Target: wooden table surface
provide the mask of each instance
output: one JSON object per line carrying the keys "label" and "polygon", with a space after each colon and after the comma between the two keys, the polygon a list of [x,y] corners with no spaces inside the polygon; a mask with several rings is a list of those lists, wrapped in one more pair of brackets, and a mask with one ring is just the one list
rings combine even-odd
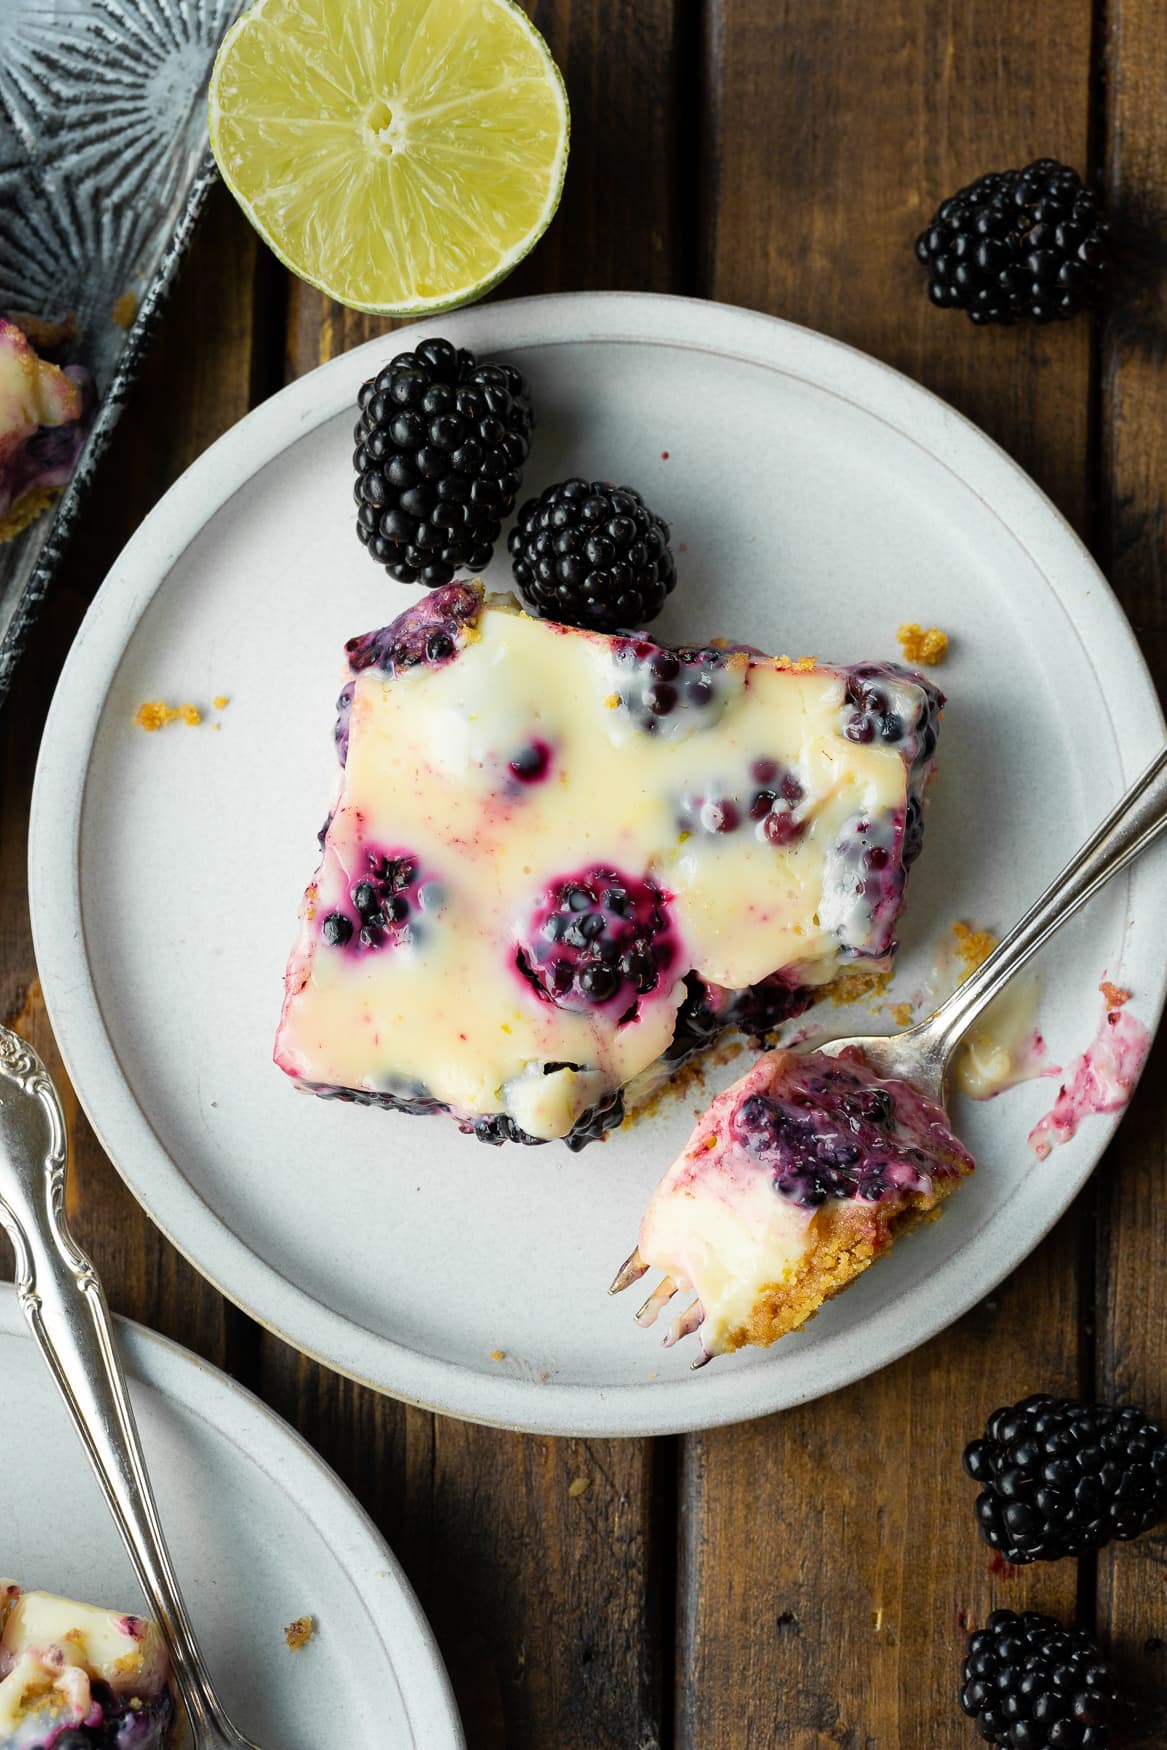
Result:
{"label": "wooden table surface", "polygon": [[[434,1418],[348,1383],[283,1346],[222,1300],[151,1227],[102,1153],[66,1085],[37,984],[26,905],[25,832],[38,735],[56,675],[86,604],[116,553],[166,486],[227,426],[290,379],[386,326],[344,311],[290,279],[216,190],[63,572],[0,718],[0,1016],[44,1052],[65,1093],[72,1134],[71,1215],[118,1309],[182,1341],[258,1391],[321,1450],[382,1527],[418,1591],[452,1674],[472,1750],[620,1750],[843,1746],[851,1750],[941,1750],[979,1741],[956,1703],[962,1635],[997,1605],[1040,1608],[1094,1626],[1142,1696],[1145,1712],[1130,1747],[1167,1745],[1167,1540],[1157,1533],[1088,1561],[997,1574],[976,1535],[958,1455],[989,1409],[1038,1388],[1127,1397],[1167,1414],[1167,1153],[1159,1051],[1094,1182],[1029,1261],[981,1306],[914,1355],[833,1397],[757,1423],[688,1438],[617,1442],[522,1437]],[[560,215],[502,295],[582,288],[664,289],[743,304],[822,329],[909,373],[977,421],[1032,474],[1088,542],[1118,592],[1158,679],[1167,660],[1167,0],[537,0],[530,8],[565,73],[573,111],[572,153]],[[1051,154],[1097,176],[1117,225],[1121,257],[1100,317],[1038,330],[981,330],[928,304],[911,242],[939,200],[975,175]]]}

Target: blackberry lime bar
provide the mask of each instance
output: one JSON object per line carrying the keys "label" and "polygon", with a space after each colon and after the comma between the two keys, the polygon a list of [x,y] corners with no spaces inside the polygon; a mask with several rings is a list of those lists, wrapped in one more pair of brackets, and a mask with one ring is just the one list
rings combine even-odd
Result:
{"label": "blackberry lime bar", "polygon": [[0,317],[0,542],[13,538],[45,510],[70,477],[84,440],[85,373],[75,367],[67,371],[39,357],[25,334],[15,324]]}
{"label": "blackberry lime bar", "polygon": [[0,1581],[0,1750],[169,1750],[176,1738],[176,1710],[167,1657],[157,1625],[142,1617],[104,1610],[39,1591],[24,1592],[16,1583]]}
{"label": "blackberry lime bar", "polygon": [[566,1140],[576,1148],[619,1123],[627,1105],[728,1024],[760,1036],[805,1007],[842,967],[890,957],[908,868],[921,846],[923,794],[933,765],[942,695],[925,679],[889,665],[841,668],[766,656],[742,646],[669,647],[640,635],[604,635],[526,616],[509,598],[484,598],[481,586],[454,583],[420,600],[389,627],[351,641],[336,733],[341,772],[288,968],[275,1060],[304,1091],[414,1113],[446,1112],[485,1142]]}
{"label": "blackberry lime bar", "polygon": [[905,1082],[880,1080],[855,1047],[834,1055],[772,1050],[711,1104],[647,1207],[637,1248],[618,1274],[612,1289],[622,1290],[652,1267],[665,1273],[637,1317],[649,1325],[677,1292],[693,1292],[694,1300],[673,1320],[665,1344],[697,1331],[701,1361],[748,1344],[768,1345],[802,1324],[889,1248],[897,1234],[932,1211],[973,1168],[972,1159],[950,1130],[943,1109]]}

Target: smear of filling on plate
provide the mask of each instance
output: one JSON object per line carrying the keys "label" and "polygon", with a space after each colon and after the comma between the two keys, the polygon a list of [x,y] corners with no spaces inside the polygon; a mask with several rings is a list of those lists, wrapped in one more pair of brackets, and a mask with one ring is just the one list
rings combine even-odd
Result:
{"label": "smear of filling on plate", "polygon": [[1104,1011],[1094,1040],[1066,1070],[1053,1107],[1030,1131],[1028,1141],[1038,1159],[1046,1159],[1054,1148],[1071,1140],[1086,1117],[1121,1112],[1131,1097],[1150,1048],[1151,1036],[1145,1025],[1126,1007],[1131,993],[1105,981],[1100,988],[1104,998]]}

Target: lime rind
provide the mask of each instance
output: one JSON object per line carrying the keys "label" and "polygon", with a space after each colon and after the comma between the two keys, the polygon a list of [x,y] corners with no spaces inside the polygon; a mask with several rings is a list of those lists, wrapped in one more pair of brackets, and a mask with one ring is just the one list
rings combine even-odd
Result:
{"label": "lime rind", "polygon": [[[209,96],[211,145],[224,180],[257,232],[289,270],[347,308],[389,316],[414,316],[456,308],[480,300],[512,272],[542,236],[559,206],[570,146],[570,110],[562,76],[537,28],[512,0],[427,0],[421,17],[459,18],[466,33],[491,10],[512,18],[527,71],[498,87],[450,76],[452,39],[448,32],[436,49],[419,31],[399,55],[398,78],[418,84],[396,113],[337,74],[343,54],[362,71],[366,54],[391,77],[384,37],[371,49],[367,32],[358,51],[352,32],[371,16],[361,4],[341,7],[344,42],[328,37],[328,4],[313,13],[299,0],[260,0],[227,31],[215,62]],[[272,174],[253,192],[239,173],[250,161],[223,139],[236,124],[220,99],[236,67],[239,37],[269,62],[274,49],[321,105],[316,115],[288,112],[288,103],[266,104],[244,63],[240,84],[248,90],[247,122],[252,144],[259,139]],[[417,289],[413,296],[367,296],[351,268],[366,236],[362,211],[376,181],[376,215],[399,245]],[[385,166],[354,160],[354,138],[381,120],[391,148],[396,126],[406,147],[410,125],[430,123],[424,154],[403,153],[407,173],[391,174]],[[506,200],[527,163],[536,167],[525,181],[543,194],[531,221],[501,249],[489,234],[506,228]],[[310,263],[286,242],[280,216],[296,205],[310,216],[323,212],[316,259]],[[538,112],[555,124],[555,151],[541,161],[534,148],[526,159],[513,153],[515,138],[522,139],[523,86],[537,94],[533,148],[548,135]],[[283,10],[297,30],[271,31],[265,15]],[[493,133],[512,155],[482,153],[483,136]],[[443,228],[441,215],[457,213],[457,224]],[[440,134],[431,128],[434,117],[449,121]]]}

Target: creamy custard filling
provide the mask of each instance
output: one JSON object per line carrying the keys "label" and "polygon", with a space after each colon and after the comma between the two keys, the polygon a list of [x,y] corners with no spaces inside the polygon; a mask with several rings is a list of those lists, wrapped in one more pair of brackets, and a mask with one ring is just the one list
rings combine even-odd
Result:
{"label": "creamy custard filling", "polygon": [[71,1728],[93,1744],[117,1745],[119,1750],[164,1750],[172,1741],[175,1708],[169,1686],[169,1664],[158,1626],[144,1618],[108,1611],[43,1592],[25,1592],[13,1582],[0,1582],[0,1750],[52,1750],[60,1734]]}
{"label": "creamy custard filling", "polygon": [[714,1101],[649,1203],[640,1232],[638,1266],[663,1271],[670,1291],[649,1301],[650,1317],[676,1292],[695,1295],[694,1306],[678,1315],[667,1340],[697,1329],[704,1356],[776,1339],[801,1323],[890,1243],[895,1220],[908,1211],[928,1211],[974,1164],[950,1130],[943,1110],[905,1083],[881,1080],[856,1050],[834,1056],[776,1050],[760,1057],[749,1072]]}
{"label": "creamy custard filling", "polygon": [[918,849],[922,793],[932,765],[941,698],[926,681],[895,669],[798,668],[744,649],[670,648],[639,637],[606,637],[526,617],[506,598],[483,601],[480,586],[452,585],[425,598],[384,631],[353,642],[336,741],[342,765],[319,870],[305,897],[276,1047],[276,1062],[308,1090],[421,1112],[446,1110],[486,1140],[553,1138],[619,1121],[619,1090],[671,1051],[691,1012],[733,1019],[732,997],[768,985],[775,1014],[796,992],[824,985],[847,960],[889,955],[908,862]]}

